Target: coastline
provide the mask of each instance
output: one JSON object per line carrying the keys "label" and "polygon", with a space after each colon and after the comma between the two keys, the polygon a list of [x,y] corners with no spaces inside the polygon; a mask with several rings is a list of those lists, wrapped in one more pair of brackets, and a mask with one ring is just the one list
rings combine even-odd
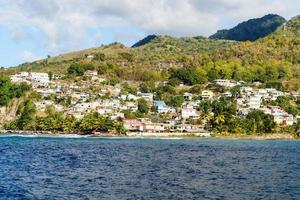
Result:
{"label": "coastline", "polygon": [[125,135],[108,133],[88,134],[68,134],[60,132],[42,131],[20,131],[4,130],[0,130],[0,136],[4,135],[25,136],[56,137],[89,138],[146,138],[171,138],[169,139],[176,138],[187,138],[191,139],[195,138],[210,138],[217,139],[240,140],[299,140],[300,138],[293,135],[289,133],[275,133],[255,135],[235,134],[221,134],[199,133],[185,133],[177,132],[155,133],[148,133],[140,132],[128,133]]}

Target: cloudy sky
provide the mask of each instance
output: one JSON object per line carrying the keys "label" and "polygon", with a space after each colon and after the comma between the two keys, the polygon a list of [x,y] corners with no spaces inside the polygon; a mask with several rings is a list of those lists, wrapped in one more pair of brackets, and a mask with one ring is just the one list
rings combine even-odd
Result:
{"label": "cloudy sky", "polygon": [[70,51],[99,46],[102,44],[106,44],[116,41],[129,45],[149,34],[166,34],[176,36],[194,36],[199,35],[208,36],[213,33],[218,29],[229,28],[244,20],[255,17],[260,17],[266,14],[271,13],[279,14],[283,16],[287,19],[300,14],[300,0],[0,0],[0,66],[10,66],[37,59],[43,58],[49,55],[56,55]]}

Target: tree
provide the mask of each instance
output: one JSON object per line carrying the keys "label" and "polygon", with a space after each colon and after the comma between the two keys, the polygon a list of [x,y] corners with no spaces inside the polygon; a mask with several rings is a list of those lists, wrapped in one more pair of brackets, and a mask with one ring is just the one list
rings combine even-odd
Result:
{"label": "tree", "polygon": [[184,101],[184,97],[180,95],[181,96],[173,96],[171,99],[170,103],[169,104],[174,107],[177,108],[181,107],[181,105],[182,105]]}
{"label": "tree", "polygon": [[204,101],[201,101],[198,108],[201,112],[205,114],[209,114],[211,110],[212,106],[211,102],[207,100],[202,100]]}
{"label": "tree", "polygon": [[21,114],[17,121],[17,126],[19,130],[31,130],[33,127],[34,119],[34,115],[36,111],[36,108],[32,101],[28,100],[26,100],[22,109]]}
{"label": "tree", "polygon": [[149,110],[149,106],[146,100],[142,98],[138,100],[138,111],[144,114],[148,114]]}
{"label": "tree", "polygon": [[81,76],[83,75],[85,70],[82,64],[78,63],[73,63],[73,65],[72,63],[68,69],[68,74],[77,76]]}
{"label": "tree", "polygon": [[256,110],[251,112],[247,115],[247,116],[244,123],[245,125],[246,132],[251,133],[270,133],[275,127],[276,126],[271,115],[266,114],[262,111]]}
{"label": "tree", "polygon": [[9,77],[5,76],[0,76],[0,106],[6,106],[10,101],[12,97],[11,92],[12,85],[10,81]]}
{"label": "tree", "polygon": [[0,75],[0,106],[7,106],[13,98],[20,98],[23,94],[31,89],[31,86],[26,83],[22,83],[19,85],[11,83],[10,78],[6,76]]}

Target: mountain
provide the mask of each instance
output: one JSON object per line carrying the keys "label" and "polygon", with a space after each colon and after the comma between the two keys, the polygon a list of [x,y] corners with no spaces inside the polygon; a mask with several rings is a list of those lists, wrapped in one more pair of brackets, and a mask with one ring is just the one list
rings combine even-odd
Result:
{"label": "mountain", "polygon": [[144,45],[150,42],[158,36],[154,35],[148,35],[148,36],[139,41],[132,46],[132,48],[136,48]]}
{"label": "mountain", "polygon": [[297,16],[276,29],[276,31],[261,39],[254,41],[239,42],[227,40],[220,40],[210,39],[203,37],[186,37],[180,38],[168,36],[157,36],[146,44],[135,48],[129,48],[121,44],[117,43],[70,53],[30,63],[25,63],[16,67],[4,69],[0,69],[0,73],[11,74],[22,71],[31,71],[61,73],[66,74],[69,66],[74,63],[86,63],[93,64],[100,74],[109,78],[115,77],[119,80],[136,81],[165,81],[170,75],[173,69],[181,68],[192,69],[197,67],[199,73],[211,80],[220,78],[249,81],[259,81],[263,82],[280,80],[294,90],[300,90],[300,16]]}
{"label": "mountain", "polygon": [[245,22],[241,23],[235,27],[231,29],[227,30],[220,30],[216,33],[208,38],[213,39],[222,39],[226,40],[245,41],[254,41],[260,38],[262,38],[272,33],[279,27],[285,23],[287,21],[282,17],[278,15],[270,14],[261,18],[251,19]]}

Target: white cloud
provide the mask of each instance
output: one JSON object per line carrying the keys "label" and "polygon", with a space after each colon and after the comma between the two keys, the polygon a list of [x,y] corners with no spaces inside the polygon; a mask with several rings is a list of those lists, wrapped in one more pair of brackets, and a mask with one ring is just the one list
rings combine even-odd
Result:
{"label": "white cloud", "polygon": [[[81,48],[85,42],[90,41],[90,38],[100,38],[89,35],[88,28],[99,29],[114,26],[121,26],[134,27],[142,32],[160,34],[168,34],[176,36],[184,36],[203,35],[207,36],[226,24],[235,23],[254,17],[259,17],[269,13],[277,13],[289,17],[300,13],[300,1],[288,0],[200,0],[88,0],[8,0],[0,0],[0,24],[8,26],[13,30],[19,30],[14,34],[19,40],[24,34],[20,33],[21,27],[25,26],[32,27],[40,30],[46,36],[45,47],[49,52],[58,52]],[[113,38],[120,37],[122,30],[118,30]],[[123,35],[127,35],[128,31],[124,31]]]}
{"label": "white cloud", "polygon": [[26,62],[31,62],[33,61],[42,59],[43,58],[39,56],[34,54],[33,52],[29,51],[23,51],[20,56],[22,57],[20,58]]}

